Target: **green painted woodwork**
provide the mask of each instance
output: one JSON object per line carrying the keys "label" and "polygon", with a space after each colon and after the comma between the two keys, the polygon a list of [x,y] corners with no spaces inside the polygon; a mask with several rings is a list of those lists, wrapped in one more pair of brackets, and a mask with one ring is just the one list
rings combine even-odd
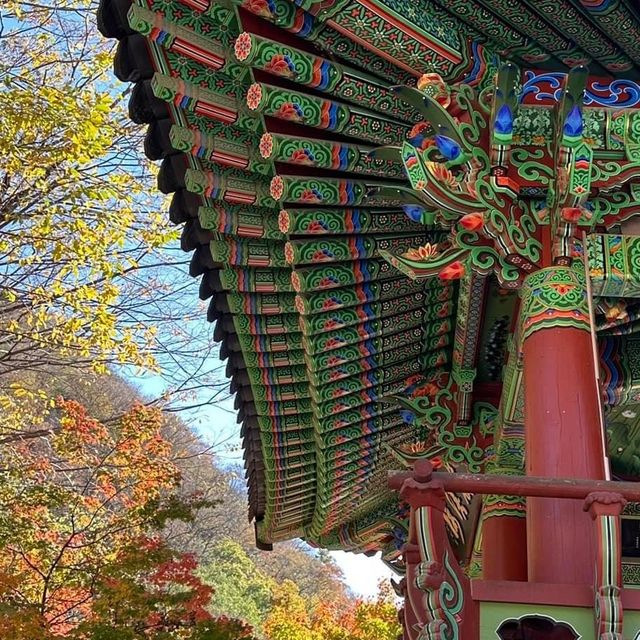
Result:
{"label": "green painted woodwork", "polygon": [[527,277],[522,294],[521,313],[522,325],[520,334],[522,341],[536,331],[551,327],[575,327],[586,331],[590,330],[590,321],[584,271],[581,267],[575,268],[552,267],[542,269]]}
{"label": "green painted woodwork", "polygon": [[232,137],[219,134],[215,137],[184,127],[178,127],[173,125],[170,132],[170,139],[174,149],[188,153],[208,162],[244,169],[265,175],[272,173],[271,165],[258,156],[254,149],[254,145],[238,143],[232,140],[226,139]]}
{"label": "green painted woodwork", "polygon": [[242,63],[311,88],[322,88],[323,92],[343,100],[388,114],[394,118],[412,122],[415,116],[411,109],[394,95],[389,86],[366,74],[295,48],[245,32],[238,37],[235,44],[235,58]]}
{"label": "green painted woodwork", "polygon": [[333,310],[352,307],[361,304],[374,301],[389,301],[404,295],[421,294],[425,289],[425,284],[411,281],[405,278],[400,279],[396,277],[388,280],[379,280],[372,282],[367,282],[366,285],[358,284],[354,286],[331,288],[325,291],[317,290],[301,293],[296,296],[296,306],[303,315],[311,315]]}
{"label": "green painted woodwork", "polygon": [[[141,6],[132,5],[128,13],[129,26],[134,30],[148,37],[169,51],[176,51],[185,52],[190,57],[190,48],[198,51],[197,56],[192,58],[210,68],[221,71],[233,78],[243,78],[246,74],[246,70],[232,60],[225,46],[219,40],[215,40],[212,36],[205,37],[197,33],[190,24],[179,20],[175,22],[168,19],[160,12],[151,11]],[[187,42],[190,47],[184,47]]]}
{"label": "green painted woodwork", "polygon": [[257,130],[260,126],[260,120],[239,101],[240,87],[230,95],[210,86],[205,88],[186,80],[167,76],[157,72],[153,77],[151,85],[156,97],[170,103],[180,103],[181,109],[200,115],[210,114],[213,119],[232,124],[253,131]]}
{"label": "green painted woodwork", "polygon": [[332,330],[354,325],[377,318],[387,317],[399,313],[451,300],[453,294],[452,287],[432,290],[420,291],[401,297],[384,300],[380,303],[371,302],[365,306],[360,306],[332,309],[322,313],[315,314],[311,316],[305,315],[301,317],[301,330],[306,335],[317,334]]}
{"label": "green painted woodwork", "polygon": [[[640,457],[638,453],[640,445],[640,406],[635,400],[622,405],[611,407],[605,415],[606,421],[608,450],[611,461],[612,468],[620,477],[629,478],[636,478],[640,472]],[[640,391],[640,381],[636,381],[634,385],[628,384],[629,390],[634,389],[630,394],[636,400]]]}
{"label": "green painted woodwork", "polygon": [[404,179],[404,170],[400,163],[382,159],[377,159],[368,155],[375,148],[318,139],[306,138],[302,139],[298,137],[281,134],[275,134],[265,133],[260,142],[260,152],[263,158],[294,165],[346,171],[383,177]]}
{"label": "green painted woodwork", "polygon": [[347,265],[340,263],[329,266],[321,265],[313,267],[306,267],[296,268],[292,276],[291,284],[297,293],[304,293],[325,289],[332,289],[358,283],[397,278],[397,274],[389,264],[381,260],[370,259],[357,261]]}
{"label": "green painted woodwork", "polygon": [[196,34],[207,39],[211,39],[219,43],[224,49],[229,50],[238,32],[238,25],[236,13],[228,7],[223,6],[224,3],[209,3],[208,10],[203,12],[184,2],[176,1],[167,2],[166,0],[136,0],[136,4],[140,6],[163,15],[168,20],[190,30]]}
{"label": "green painted woodwork", "polygon": [[409,131],[408,126],[378,115],[373,112],[354,107],[335,101],[296,91],[283,91],[278,87],[261,83],[255,83],[247,90],[247,105],[250,111],[264,114],[278,119],[350,136],[380,145],[393,143],[403,138]]}
{"label": "green painted woodwork", "polygon": [[[497,630],[504,621],[515,620],[530,615],[536,615],[548,618],[551,621],[565,623],[575,630],[581,640],[599,640],[595,633],[593,608],[570,607],[547,605],[531,605],[507,603],[482,602],[480,608],[480,640],[498,640]],[[634,640],[640,632],[640,611],[624,610],[624,637]]]}
{"label": "green painted woodwork", "polygon": [[254,204],[260,207],[271,207],[276,208],[277,204],[270,194],[268,184],[256,177],[252,179],[249,175],[244,175],[236,170],[236,174],[226,175],[222,168],[218,167],[215,172],[188,169],[185,176],[187,190],[213,200],[223,200],[231,204]]}
{"label": "green painted woodwork", "polygon": [[430,236],[424,233],[420,235],[404,236],[389,236],[381,234],[374,236],[359,235],[361,236],[335,239],[323,239],[319,238],[291,241],[286,244],[285,251],[288,262],[297,265],[311,264],[319,262],[342,262],[366,258],[375,258],[381,250],[390,251],[407,251],[427,242]]}
{"label": "green painted woodwork", "polygon": [[220,272],[220,277],[223,287],[227,289],[248,292],[288,292],[293,291],[290,269],[251,269],[223,268]]}
{"label": "green painted woodwork", "polygon": [[394,233],[403,232],[415,234],[424,232],[424,225],[414,222],[402,210],[371,209],[367,208],[359,209],[298,209],[288,208],[280,212],[280,227],[283,233],[294,235],[311,235],[316,236],[341,234],[380,233]]}
{"label": "green painted woodwork", "polygon": [[204,229],[208,229],[226,235],[249,238],[283,239],[283,235],[278,226],[278,217],[276,212],[272,210],[253,207],[245,207],[216,202],[210,207],[200,207],[198,211],[198,217],[200,224]]}
{"label": "green painted woodwork", "polygon": [[593,296],[630,297],[640,297],[640,236],[630,236],[595,234],[588,237],[587,249],[589,262],[589,273],[592,285]]}
{"label": "green painted woodwork", "polygon": [[277,315],[285,313],[293,313],[295,310],[295,298],[293,294],[266,294],[231,292],[227,295],[227,302],[233,314],[268,315]]}
{"label": "green painted woodwork", "polygon": [[210,241],[209,248],[214,261],[227,264],[242,266],[271,267],[286,267],[287,263],[285,258],[284,245],[276,241],[252,240],[226,238],[219,240]]}

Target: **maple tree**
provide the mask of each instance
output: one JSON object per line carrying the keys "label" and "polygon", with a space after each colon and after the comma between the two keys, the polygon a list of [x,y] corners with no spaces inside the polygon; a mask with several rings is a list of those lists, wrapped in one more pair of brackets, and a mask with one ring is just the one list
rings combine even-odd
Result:
{"label": "maple tree", "polygon": [[91,615],[66,636],[80,640],[88,637],[94,640],[124,640],[139,638],[188,638],[192,640],[253,640],[252,628],[243,621],[223,616],[213,617],[206,608],[214,590],[202,582],[196,573],[197,561],[191,554],[177,554],[158,538],[141,540],[121,552],[117,560],[96,585]]}
{"label": "maple tree", "polygon": [[203,638],[236,639],[252,637],[250,628],[240,622],[214,618],[206,609],[213,590],[199,579],[194,556],[175,552],[160,533],[169,519],[190,519],[198,508],[209,505],[197,497],[179,497],[176,492],[181,476],[173,458],[173,449],[161,432],[162,416],[158,410],[135,404],[120,420],[108,426],[92,418],[81,404],[60,398],[53,403],[40,396],[25,396],[18,392],[14,405],[31,404],[26,412],[45,417],[36,427],[4,442],[0,454],[4,482],[0,488],[3,507],[0,528],[0,627],[25,640],[60,637],[85,638]]}

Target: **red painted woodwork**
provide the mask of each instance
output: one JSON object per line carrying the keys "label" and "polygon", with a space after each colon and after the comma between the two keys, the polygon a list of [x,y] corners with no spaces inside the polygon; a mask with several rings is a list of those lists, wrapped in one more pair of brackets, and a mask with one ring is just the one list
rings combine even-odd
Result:
{"label": "red painted woodwork", "polygon": [[[454,492],[482,494],[493,494],[583,500],[591,493],[603,491],[616,493],[633,502],[640,502],[640,482],[619,482],[599,480],[585,480],[566,478],[551,479],[544,477],[500,475],[486,474],[471,474],[440,472],[432,472],[427,476],[437,482],[447,491]],[[412,472],[390,472],[389,487],[397,491],[407,479],[413,477]],[[425,474],[433,467],[430,462],[419,460]]]}
{"label": "red painted woodwork", "polygon": [[480,580],[476,579],[471,581],[471,590],[473,599],[482,602],[495,602],[531,604],[583,607],[592,607],[594,597],[592,585],[548,584],[525,582]]}
{"label": "red painted woodwork", "polygon": [[551,266],[553,262],[552,255],[552,241],[551,230],[549,226],[539,226],[536,232],[536,238],[542,243],[542,266],[545,267]]}
{"label": "red painted woodwork", "polygon": [[403,630],[403,640],[417,640],[418,632],[420,625],[408,596],[406,589],[405,588],[403,599],[404,605],[400,611],[398,618]]}
{"label": "red painted woodwork", "polygon": [[423,626],[427,617],[424,604],[424,594],[415,587],[417,568],[421,560],[418,546],[412,543],[408,543],[404,546],[403,553],[406,568],[405,585],[404,629],[409,640],[416,640],[418,633],[418,629]]}
{"label": "red painted woodwork", "polygon": [[[604,478],[604,454],[602,450],[601,418],[590,333],[583,330],[566,327],[540,329],[526,339],[523,346],[524,361],[526,458],[527,475],[553,478],[566,477],[598,480]],[[530,498],[527,503],[527,530],[529,570],[529,580],[535,582],[556,583],[593,584],[596,552],[588,515],[583,512],[581,504],[562,500]]]}
{"label": "red painted woodwork", "polygon": [[527,581],[526,522],[525,518],[503,515],[505,516],[490,517],[483,521],[482,538],[483,543],[482,560],[483,578],[487,580]]}
{"label": "red painted woodwork", "polygon": [[265,20],[240,6],[238,8],[241,18],[241,22],[243,31],[251,33],[272,41],[277,42],[314,55],[323,56],[323,52],[318,49],[311,41],[300,38],[289,32],[277,27],[269,21]]}
{"label": "red painted woodwork", "polygon": [[[544,584],[538,583],[473,579],[471,583],[471,592],[474,600],[480,602],[493,602],[566,606],[591,608],[593,604],[594,594],[592,585]],[[623,606],[626,610],[640,610],[640,590],[634,589],[623,589],[621,594]]]}
{"label": "red painted woodwork", "polygon": [[487,402],[493,404],[494,406],[498,406],[501,397],[502,389],[502,382],[474,382],[473,391],[473,402]]}

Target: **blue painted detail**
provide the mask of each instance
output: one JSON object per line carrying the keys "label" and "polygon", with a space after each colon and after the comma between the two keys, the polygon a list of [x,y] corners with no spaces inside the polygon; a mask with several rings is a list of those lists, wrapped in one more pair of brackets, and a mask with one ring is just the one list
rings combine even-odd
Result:
{"label": "blue painted detail", "polygon": [[567,115],[563,127],[563,131],[565,135],[574,138],[581,136],[583,129],[583,121],[580,109],[577,105],[574,105]]}
{"label": "blue painted detail", "polygon": [[409,219],[416,222],[421,222],[423,217],[424,210],[421,206],[417,205],[402,205],[403,210]]}
{"label": "blue painted detail", "polygon": [[[640,84],[631,80],[623,79],[618,79],[608,83],[602,83],[594,82],[585,92],[584,105],[598,106],[632,107],[640,104]],[[566,73],[552,73],[536,74],[530,70],[525,72],[525,81],[522,88],[521,101],[528,95],[533,95],[536,101],[559,101],[561,97],[562,87]]]}
{"label": "blue painted detail", "polygon": [[360,218],[362,212],[358,209],[352,209],[351,212],[352,225],[354,231],[361,231],[362,225]]}
{"label": "blue painted detail", "polygon": [[416,415],[411,411],[409,410],[404,409],[400,410],[400,415],[403,421],[407,424],[412,425],[416,419]]}
{"label": "blue painted detail", "polygon": [[494,121],[494,127],[497,133],[502,134],[509,134],[513,132],[513,116],[509,105],[503,104],[498,111],[498,112]]}
{"label": "blue painted detail", "polygon": [[459,145],[452,139],[444,135],[436,134],[434,140],[439,151],[446,159],[452,161],[459,157],[462,151]]}
{"label": "blue painted detail", "polygon": [[341,145],[339,154],[340,164],[340,169],[344,170],[348,168],[348,148],[344,146],[342,146]]}
{"label": "blue painted detail", "polygon": [[311,14],[305,13],[303,18],[303,22],[301,27],[299,31],[298,30],[298,35],[304,37],[308,36],[311,32],[314,26],[314,19]]}

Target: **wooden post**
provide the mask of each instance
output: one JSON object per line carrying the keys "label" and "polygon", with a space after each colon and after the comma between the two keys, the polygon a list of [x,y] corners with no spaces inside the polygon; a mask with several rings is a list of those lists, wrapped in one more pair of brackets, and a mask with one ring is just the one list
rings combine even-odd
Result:
{"label": "wooden post", "polygon": [[595,610],[596,618],[595,623],[596,637],[603,640],[623,640],[623,609],[621,597],[622,589],[621,542],[621,517],[626,501],[620,494],[609,492],[594,492],[586,498],[583,509],[589,512],[596,526],[596,544],[598,549],[595,580]]}
{"label": "wooden post", "polygon": [[[592,348],[587,293],[581,264],[570,267],[549,267],[526,277],[522,293],[521,322],[525,395],[526,474],[555,478],[561,477],[598,480],[605,478],[602,426],[595,366]],[[531,582],[593,584],[596,550],[592,536],[588,535],[589,519],[577,503],[562,500],[529,498],[527,502],[528,575]]]}
{"label": "wooden post", "polygon": [[[418,638],[463,638],[467,640],[478,640],[479,614],[478,606],[471,597],[470,582],[460,567],[449,542],[444,518],[445,494],[442,484],[432,480],[432,465],[427,461],[416,461],[412,476],[403,480],[399,488],[400,498],[411,506],[409,538],[403,550],[407,569],[406,580],[407,600],[418,622]],[[405,618],[405,627],[409,620]]]}

